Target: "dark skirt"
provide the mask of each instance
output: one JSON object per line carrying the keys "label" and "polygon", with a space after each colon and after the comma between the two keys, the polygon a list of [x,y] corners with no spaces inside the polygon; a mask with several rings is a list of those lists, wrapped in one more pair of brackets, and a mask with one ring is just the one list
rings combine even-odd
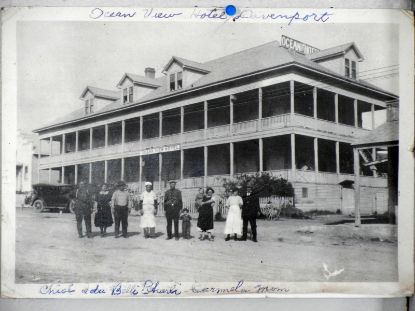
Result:
{"label": "dark skirt", "polygon": [[112,226],[113,222],[112,214],[111,211],[110,207],[101,207],[103,208],[98,208],[98,210],[95,216],[94,223],[96,227],[108,227]]}
{"label": "dark skirt", "polygon": [[199,209],[199,219],[198,217],[197,227],[204,231],[210,230],[214,228],[213,213],[213,207],[210,205],[206,204],[202,204],[202,205]]}

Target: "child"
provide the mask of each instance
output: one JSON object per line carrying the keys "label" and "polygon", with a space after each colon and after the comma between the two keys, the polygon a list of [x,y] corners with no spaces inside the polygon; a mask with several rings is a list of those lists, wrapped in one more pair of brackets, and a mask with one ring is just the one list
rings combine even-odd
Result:
{"label": "child", "polygon": [[191,216],[189,215],[189,211],[186,207],[184,210],[183,208],[182,214],[180,218],[182,219],[182,235],[184,239],[190,239],[190,234],[191,220]]}

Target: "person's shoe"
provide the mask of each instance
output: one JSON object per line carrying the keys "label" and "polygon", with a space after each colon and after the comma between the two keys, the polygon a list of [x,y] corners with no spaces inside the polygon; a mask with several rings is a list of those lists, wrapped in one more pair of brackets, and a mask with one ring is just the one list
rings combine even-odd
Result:
{"label": "person's shoe", "polygon": [[201,234],[199,237],[200,242],[201,241],[203,240],[203,236]]}
{"label": "person's shoe", "polygon": [[80,238],[83,238],[84,236],[82,234],[77,236]]}
{"label": "person's shoe", "polygon": [[211,235],[209,236],[208,237],[209,242],[210,241],[214,241],[214,237]]}
{"label": "person's shoe", "polygon": [[246,237],[242,237],[238,240],[241,241],[245,241],[248,239]]}
{"label": "person's shoe", "polygon": [[177,236],[176,235],[175,240],[179,240],[179,237]]}
{"label": "person's shoe", "polygon": [[227,236],[225,239],[225,241],[229,241],[230,240],[230,236]]}
{"label": "person's shoe", "polygon": [[126,234],[121,235],[125,238],[128,238],[128,235]]}
{"label": "person's shoe", "polygon": [[170,236],[165,239],[167,240],[171,240],[173,238]]}
{"label": "person's shoe", "polygon": [[252,238],[252,241],[254,242],[258,242],[256,237]]}
{"label": "person's shoe", "polygon": [[235,241],[239,240],[237,239],[237,235],[234,235],[234,241]]}

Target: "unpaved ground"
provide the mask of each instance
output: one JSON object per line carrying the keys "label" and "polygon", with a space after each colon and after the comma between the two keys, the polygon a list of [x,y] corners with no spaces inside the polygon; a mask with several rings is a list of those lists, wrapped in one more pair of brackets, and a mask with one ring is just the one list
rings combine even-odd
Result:
{"label": "unpaved ground", "polygon": [[[327,264],[328,270],[344,269],[344,272],[331,278],[330,281],[370,281],[397,281],[397,248],[395,228],[388,225],[366,225],[361,228],[356,228],[350,225],[325,226],[322,219],[310,220],[288,220],[272,221],[258,220],[258,243],[235,241],[224,242],[223,234],[224,222],[215,222],[216,238],[214,242],[200,241],[196,238],[165,241],[165,219],[161,217],[157,218],[159,238],[145,240],[139,229],[139,216],[129,216],[129,225],[130,237],[115,239],[113,235],[113,228],[109,228],[110,234],[104,238],[99,237],[98,228],[93,228],[96,235],[91,239],[77,237],[74,215],[53,213],[35,213],[28,208],[22,209],[17,210],[16,257],[16,283],[141,281],[148,279],[163,281],[239,281],[326,281],[323,272],[323,264]],[[192,235],[196,235],[195,230],[196,221],[192,222]]]}

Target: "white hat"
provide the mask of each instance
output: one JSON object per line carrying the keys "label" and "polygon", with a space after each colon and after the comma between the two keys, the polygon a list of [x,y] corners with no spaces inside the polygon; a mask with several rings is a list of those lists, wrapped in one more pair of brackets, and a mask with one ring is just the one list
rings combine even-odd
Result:
{"label": "white hat", "polygon": [[145,186],[152,186],[152,183],[150,182],[145,182]]}

